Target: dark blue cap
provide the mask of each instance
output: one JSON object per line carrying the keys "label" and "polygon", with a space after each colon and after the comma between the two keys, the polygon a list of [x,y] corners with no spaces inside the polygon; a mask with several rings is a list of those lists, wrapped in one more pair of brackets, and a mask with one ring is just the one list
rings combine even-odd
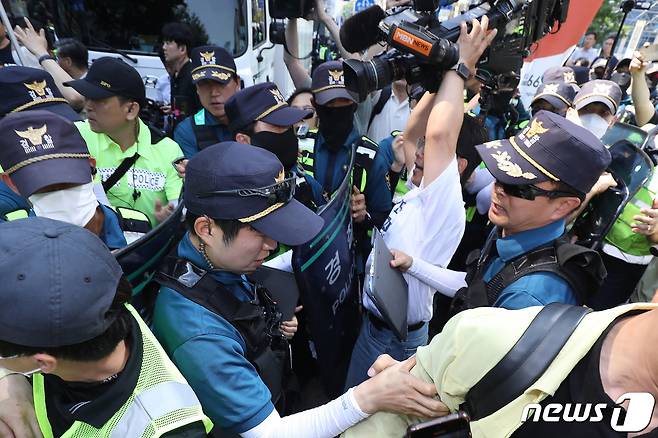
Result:
{"label": "dark blue cap", "polygon": [[0,69],[0,117],[10,113],[38,109],[44,109],[60,115],[72,121],[77,121],[81,120],[80,116],[72,109],[57,87],[51,75],[44,70],[20,66],[8,66]]}
{"label": "dark blue cap", "polygon": [[0,277],[3,283],[0,293],[0,340],[28,347],[58,347],[77,344],[93,339],[106,331],[116,318],[116,313],[111,308],[122,273],[120,266],[104,244],[97,236],[85,229],[71,224],[41,217],[32,217],[2,224],[0,235]]}
{"label": "dark blue cap", "polygon": [[571,107],[575,96],[576,92],[571,85],[563,82],[554,82],[552,83],[545,83],[540,86],[532,100],[532,103],[540,99],[542,99],[546,101],[558,110],[563,110]]}
{"label": "dark blue cap", "polygon": [[63,85],[72,87],[79,93],[86,98],[93,99],[103,99],[115,96],[120,96],[134,99],[142,104],[146,98],[144,82],[136,69],[120,59],[113,57],[101,57],[92,62],[85,78],[66,82]]}
{"label": "dark blue cap", "polygon": [[202,196],[210,192],[262,188],[281,182],[286,178],[283,166],[274,154],[264,149],[235,142],[224,142],[205,148],[190,159],[186,169],[184,192],[184,203],[189,211],[198,215],[206,215],[214,219],[234,219],[249,225],[278,242],[291,246],[303,244],[317,235],[323,227],[324,220],[295,199],[285,203],[271,203],[267,198],[259,196],[220,195]]}
{"label": "dark blue cap", "polygon": [[598,102],[606,105],[612,114],[616,114],[622,96],[622,92],[619,86],[614,82],[607,80],[592,80],[583,85],[581,89],[575,97],[574,102],[574,106],[576,110],[580,110],[589,104]]}
{"label": "dark blue cap", "polygon": [[232,78],[237,77],[237,69],[233,57],[224,48],[217,46],[208,45],[193,48],[190,55],[192,66],[192,79],[194,83],[207,79],[216,81],[224,84],[230,81]]}
{"label": "dark blue cap", "polygon": [[557,82],[563,82],[574,85],[577,85],[575,74],[573,68],[565,66],[555,66],[547,69],[544,73],[542,77],[542,81],[546,83]]}
{"label": "dark blue cap", "polygon": [[85,142],[75,125],[67,119],[47,111],[35,110],[10,114],[0,120],[0,165],[10,177],[22,196],[27,197],[47,186],[60,183],[86,184],[91,182],[91,166],[89,160],[90,155]]}
{"label": "dark blue cap", "polygon": [[353,96],[349,93],[345,87],[343,65],[341,61],[329,61],[319,65],[314,71],[312,75],[312,90],[316,104],[320,105],[324,105],[334,99],[343,98],[356,102]]}
{"label": "dark blue cap", "polygon": [[233,133],[256,121],[263,121],[278,126],[290,126],[306,118],[312,116],[313,112],[290,107],[276,85],[270,82],[266,82],[249,87],[237,92],[226,102],[225,107],[226,114],[229,120],[229,127]]}
{"label": "dark blue cap", "polygon": [[531,121],[528,126],[515,136],[507,140],[497,140],[476,146],[481,157],[494,177],[503,183],[512,185],[535,184],[546,181],[561,181],[583,194],[588,193],[610,162],[612,156],[598,138],[586,129],[573,123],[560,115],[541,110]]}

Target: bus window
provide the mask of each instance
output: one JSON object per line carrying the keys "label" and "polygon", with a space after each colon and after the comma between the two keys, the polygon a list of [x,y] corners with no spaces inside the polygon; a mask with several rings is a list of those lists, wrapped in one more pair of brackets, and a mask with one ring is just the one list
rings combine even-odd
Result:
{"label": "bus window", "polygon": [[266,37],[265,33],[266,27],[265,0],[251,0],[252,8],[252,33],[253,47],[256,47],[262,43],[263,43]]}
{"label": "bus window", "polygon": [[[207,0],[141,0],[137,2],[130,0],[114,0],[110,2],[103,0],[9,0],[8,14],[14,19],[27,15],[40,23],[46,23],[53,26],[57,37],[76,37],[91,49],[103,50],[109,47],[135,53],[143,53],[152,54],[160,50],[160,33],[164,24],[175,21],[184,22],[190,25],[193,31],[194,45],[213,44],[225,48],[235,57],[241,56],[248,47],[247,10],[245,2],[240,0],[222,0],[218,2]],[[265,27],[264,9],[260,8],[263,17],[261,21],[263,31]]]}

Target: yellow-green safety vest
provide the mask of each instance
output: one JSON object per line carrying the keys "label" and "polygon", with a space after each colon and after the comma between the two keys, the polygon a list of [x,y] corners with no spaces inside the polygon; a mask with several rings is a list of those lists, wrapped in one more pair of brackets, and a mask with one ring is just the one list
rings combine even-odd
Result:
{"label": "yellow-green safety vest", "polygon": [[[182,375],[171,361],[134,308],[126,303],[126,307],[137,321],[142,335],[143,355],[140,373],[135,389],[123,406],[99,429],[78,420],[63,434],[61,438],[157,438],[176,429],[202,421],[208,434],[212,429],[213,425],[209,418],[203,413],[201,405],[195,394]],[[43,375],[38,373],[33,376],[33,392],[35,412],[39,426],[44,438],[54,438],[51,426],[48,419]]]}
{"label": "yellow-green safety vest", "polygon": [[637,256],[646,256],[651,255],[650,249],[652,245],[645,235],[639,234],[632,232],[631,225],[637,222],[632,217],[641,214],[640,210],[646,208],[651,208],[658,188],[658,173],[654,172],[652,177],[646,186],[641,187],[634,197],[628,202],[606,236],[605,240],[626,254]]}
{"label": "yellow-green safety vest", "polygon": [[5,217],[7,221],[11,221],[15,220],[22,219],[29,217],[29,211],[24,209],[19,209],[5,214]]}

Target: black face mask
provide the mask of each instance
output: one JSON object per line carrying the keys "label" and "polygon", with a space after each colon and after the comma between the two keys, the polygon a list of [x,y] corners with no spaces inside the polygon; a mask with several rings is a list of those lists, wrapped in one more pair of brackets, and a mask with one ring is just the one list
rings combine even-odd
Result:
{"label": "black face mask", "polygon": [[316,111],[320,120],[319,131],[323,136],[326,141],[328,147],[332,150],[337,150],[343,145],[353,128],[353,119],[356,108],[355,104],[349,106],[337,107],[317,106]]}
{"label": "black face mask", "polygon": [[298,140],[292,127],[283,133],[277,133],[266,131],[257,132],[251,136],[251,144],[258,147],[265,149],[275,154],[281,162],[286,170],[289,170],[296,165],[298,153]]}

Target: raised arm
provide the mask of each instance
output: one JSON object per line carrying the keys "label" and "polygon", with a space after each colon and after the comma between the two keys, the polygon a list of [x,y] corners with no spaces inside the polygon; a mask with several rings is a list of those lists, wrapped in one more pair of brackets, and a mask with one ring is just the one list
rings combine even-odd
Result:
{"label": "raised arm", "polygon": [[[463,120],[463,102],[464,80],[454,71],[450,70],[444,73],[442,82],[434,101],[428,122],[426,133],[424,171],[424,187],[429,186],[448,166],[450,162],[454,159],[458,137]],[[459,49],[459,63],[464,63],[473,74],[478,60],[486,48],[493,40],[496,34],[496,30],[488,31],[488,17],[484,16],[481,22],[473,19],[471,33],[467,32],[466,22],[461,23],[461,33],[458,41]]]}
{"label": "raised arm", "polygon": [[318,19],[322,22],[329,32],[333,40],[334,40],[339,51],[340,56],[344,59],[359,59],[359,54],[352,54],[346,51],[340,40],[339,33],[339,28],[337,24],[334,20],[325,10],[324,0],[316,0],[316,4],[315,6]]}
{"label": "raised arm", "polygon": [[307,70],[298,58],[300,57],[298,43],[297,19],[289,19],[286,26],[285,37],[287,50],[284,50],[284,61],[292,80],[295,88],[302,88],[309,87],[311,83],[311,78]]}
{"label": "raised arm", "polygon": [[632,77],[632,83],[631,94],[636,114],[636,121],[638,126],[643,126],[651,120],[656,111],[650,99],[650,92],[647,84],[645,80],[645,76],[647,65],[639,51],[635,51],[630,66],[630,70]]}
{"label": "raised arm", "polygon": [[404,131],[404,145],[405,163],[409,174],[411,173],[415,160],[415,156],[418,139],[422,137],[426,132],[428,119],[432,110],[435,96],[435,94],[426,92],[411,112]]}
{"label": "raised arm", "polygon": [[[63,70],[57,62],[53,60],[44,60],[41,64],[44,70],[51,74],[59,90],[67,101],[74,109],[79,110],[83,108],[85,98],[72,88],[63,86],[63,82],[74,80],[67,72]],[[48,47],[43,28],[37,33],[29,20],[25,18],[26,28],[24,29],[17,26],[14,30],[16,37],[20,43],[24,45],[34,56],[38,58],[44,55],[48,55]]]}

